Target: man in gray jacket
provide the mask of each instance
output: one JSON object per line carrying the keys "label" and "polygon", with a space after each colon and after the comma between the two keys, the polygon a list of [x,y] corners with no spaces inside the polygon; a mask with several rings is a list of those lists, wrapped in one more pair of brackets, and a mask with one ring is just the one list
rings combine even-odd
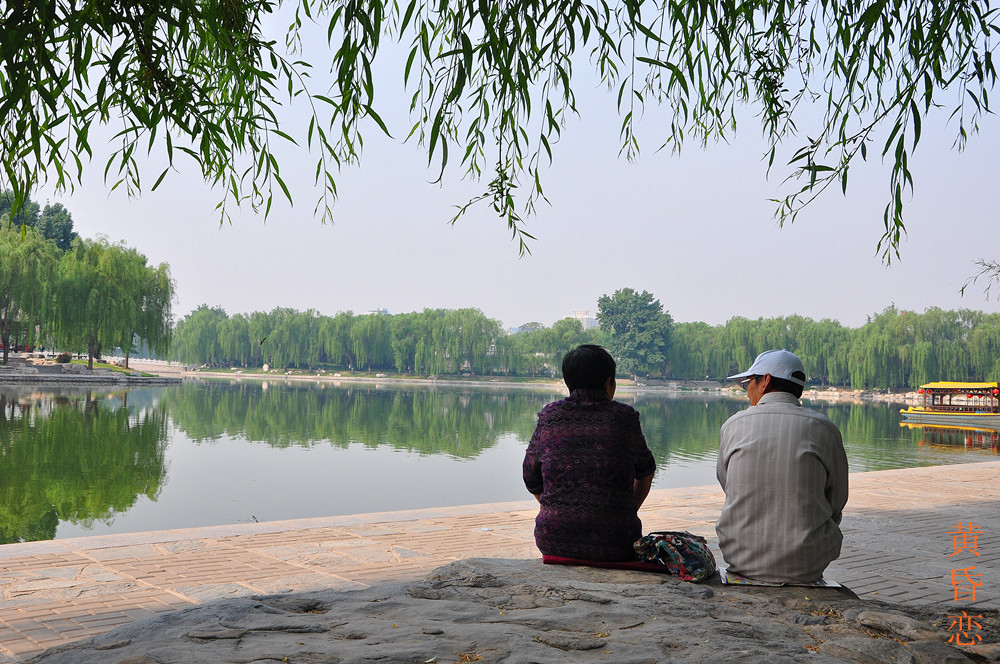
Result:
{"label": "man in gray jacket", "polygon": [[771,350],[760,354],[748,370],[730,377],[746,389],[751,407],[730,417],[722,427],[716,475],[727,497],[716,526],[720,547],[730,572],[759,581],[789,583],[811,583],[820,579],[828,564],[840,555],[842,537],[839,526],[848,496],[848,465],[840,431],[826,416],[802,407],[799,401],[807,378],[800,358],[786,350]]}

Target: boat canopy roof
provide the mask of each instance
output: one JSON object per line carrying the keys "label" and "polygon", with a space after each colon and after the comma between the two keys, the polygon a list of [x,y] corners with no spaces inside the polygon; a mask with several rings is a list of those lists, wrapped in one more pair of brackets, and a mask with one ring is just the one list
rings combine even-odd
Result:
{"label": "boat canopy roof", "polygon": [[993,389],[998,388],[998,382],[955,382],[941,381],[926,384],[920,386],[922,389],[964,391],[979,389]]}

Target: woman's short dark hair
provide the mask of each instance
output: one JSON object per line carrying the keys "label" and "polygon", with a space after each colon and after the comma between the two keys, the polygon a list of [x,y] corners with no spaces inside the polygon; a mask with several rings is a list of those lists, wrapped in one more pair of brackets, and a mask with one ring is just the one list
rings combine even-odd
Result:
{"label": "woman's short dark hair", "polygon": [[616,364],[610,353],[601,346],[590,344],[584,344],[572,350],[564,356],[562,363],[562,370],[565,383],[570,390],[587,388],[598,389],[603,389],[608,378],[616,375]]}

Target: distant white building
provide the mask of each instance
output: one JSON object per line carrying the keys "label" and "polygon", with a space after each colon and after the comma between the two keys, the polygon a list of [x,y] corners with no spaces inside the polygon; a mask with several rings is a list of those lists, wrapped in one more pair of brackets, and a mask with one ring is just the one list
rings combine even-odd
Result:
{"label": "distant white building", "polygon": [[362,315],[370,315],[374,314],[385,315],[389,315],[388,309],[382,308],[372,309],[367,311]]}
{"label": "distant white building", "polygon": [[571,317],[581,322],[583,330],[587,330],[598,327],[598,322],[596,318],[590,317],[589,310],[574,310],[574,311]]}

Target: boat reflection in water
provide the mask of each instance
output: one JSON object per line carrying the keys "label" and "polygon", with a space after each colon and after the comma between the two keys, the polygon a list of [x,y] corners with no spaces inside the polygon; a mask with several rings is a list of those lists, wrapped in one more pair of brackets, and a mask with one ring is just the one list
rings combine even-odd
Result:
{"label": "boat reflection in water", "polygon": [[918,444],[932,446],[961,446],[967,448],[992,449],[995,453],[1000,452],[1000,428],[949,426],[908,422],[901,422],[900,427],[922,430],[922,437]]}

